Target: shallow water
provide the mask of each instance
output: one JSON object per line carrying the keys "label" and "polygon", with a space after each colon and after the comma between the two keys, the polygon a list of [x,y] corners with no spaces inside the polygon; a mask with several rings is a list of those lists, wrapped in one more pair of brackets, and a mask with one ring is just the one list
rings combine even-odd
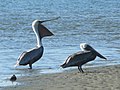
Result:
{"label": "shallow water", "polygon": [[[65,60],[69,55],[80,50],[79,45],[81,43],[85,42],[91,45],[92,46],[101,53],[109,59],[106,61],[99,58],[96,58],[96,60],[89,63],[84,66],[85,67],[91,67],[98,66],[111,65],[120,64],[120,38],[120,1],[118,0],[75,0],[71,1],[67,0],[38,0],[5,0],[7,1],[0,0],[0,56],[0,75],[1,79],[0,82],[0,86],[4,86],[11,85],[11,84],[8,79],[14,74],[16,74],[16,76],[33,75],[45,73],[49,73],[62,72],[63,70],[60,66]],[[56,35],[53,36],[44,38],[42,43],[43,43],[45,49],[43,57],[37,62],[33,65],[33,70],[27,70],[28,66],[26,66],[14,68],[14,66],[19,55],[24,51],[32,48],[36,46],[36,38],[32,30],[31,25],[32,21],[36,19],[38,19],[42,20],[54,18],[60,16],[61,18],[55,21],[47,22],[43,24],[51,31]],[[6,78],[8,83],[5,82]]]}

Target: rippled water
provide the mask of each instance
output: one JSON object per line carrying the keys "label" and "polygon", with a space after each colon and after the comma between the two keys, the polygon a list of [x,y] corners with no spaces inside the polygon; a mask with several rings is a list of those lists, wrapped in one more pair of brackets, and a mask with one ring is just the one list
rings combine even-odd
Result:
{"label": "rippled water", "polygon": [[[108,58],[108,61],[100,60],[102,59],[98,58],[96,60],[89,63],[84,66],[87,67],[91,67],[105,65],[109,65],[120,64],[120,8],[120,1],[118,0],[38,0],[5,0],[7,1],[0,0],[0,56],[0,75],[1,79],[0,82],[0,86],[3,86],[12,85],[12,83],[8,81],[9,77],[15,74],[18,76],[29,75],[33,75],[45,73],[49,73],[60,72],[64,70],[59,66],[65,61],[65,60],[69,55],[80,50],[79,45],[81,43],[85,42],[89,44],[95,48],[105,56]],[[36,38],[32,30],[31,25],[32,21],[36,19],[38,19],[42,20],[54,18],[59,16],[62,17],[58,20],[44,23],[45,26],[51,31],[55,34],[54,36],[45,38],[43,40],[43,44],[45,49],[43,57],[37,62],[33,65],[33,70],[27,70],[28,66],[14,68],[14,66],[18,57],[23,51],[27,50],[36,46]]]}

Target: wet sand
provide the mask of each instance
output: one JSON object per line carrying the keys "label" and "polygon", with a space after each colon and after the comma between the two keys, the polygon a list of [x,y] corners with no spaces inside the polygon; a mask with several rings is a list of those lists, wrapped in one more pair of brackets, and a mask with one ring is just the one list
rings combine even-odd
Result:
{"label": "wet sand", "polygon": [[92,68],[88,68],[84,69],[85,73],[79,73],[77,69],[73,70],[69,70],[61,73],[48,74],[42,75],[31,76],[25,77],[19,77],[17,80],[17,82],[21,83],[22,85],[11,86],[7,87],[3,87],[2,90],[120,90],[120,65],[114,65],[114,66],[96,67]]}

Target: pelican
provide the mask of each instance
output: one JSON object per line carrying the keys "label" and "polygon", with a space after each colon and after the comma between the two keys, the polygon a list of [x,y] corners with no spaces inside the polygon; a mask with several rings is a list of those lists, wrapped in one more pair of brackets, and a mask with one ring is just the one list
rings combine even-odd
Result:
{"label": "pelican", "polygon": [[78,70],[83,73],[84,73],[83,68],[82,70],[82,65],[85,64],[90,61],[94,60],[97,56],[106,60],[106,58],[99,53],[93,48],[88,44],[87,43],[83,43],[79,45],[81,46],[80,47],[82,51],[80,51],[69,56],[65,62],[65,63],[60,66],[63,68],[65,68],[73,66],[78,66]]}
{"label": "pelican", "polygon": [[[37,46],[34,48],[30,50],[26,51],[25,51],[19,56],[16,64],[15,67],[21,65],[29,65],[30,68],[28,69],[32,69],[32,64],[39,60],[42,56],[43,54],[44,49],[42,43],[42,38],[47,36],[51,36],[54,34],[47,29],[47,28],[42,25],[42,23],[47,21],[56,20],[54,19],[50,19],[52,20],[43,20],[45,21],[36,20],[32,22],[32,28],[36,36],[37,40]],[[59,18],[55,18],[57,19]]]}

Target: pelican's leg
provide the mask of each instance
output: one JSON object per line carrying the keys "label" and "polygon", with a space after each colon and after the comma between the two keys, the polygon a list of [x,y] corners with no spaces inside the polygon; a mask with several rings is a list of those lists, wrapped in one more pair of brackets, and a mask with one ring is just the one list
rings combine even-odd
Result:
{"label": "pelican's leg", "polygon": [[83,73],[84,73],[84,72],[81,66],[78,66],[78,70]]}
{"label": "pelican's leg", "polygon": [[28,69],[32,69],[32,64],[29,64],[29,66],[30,68]]}

